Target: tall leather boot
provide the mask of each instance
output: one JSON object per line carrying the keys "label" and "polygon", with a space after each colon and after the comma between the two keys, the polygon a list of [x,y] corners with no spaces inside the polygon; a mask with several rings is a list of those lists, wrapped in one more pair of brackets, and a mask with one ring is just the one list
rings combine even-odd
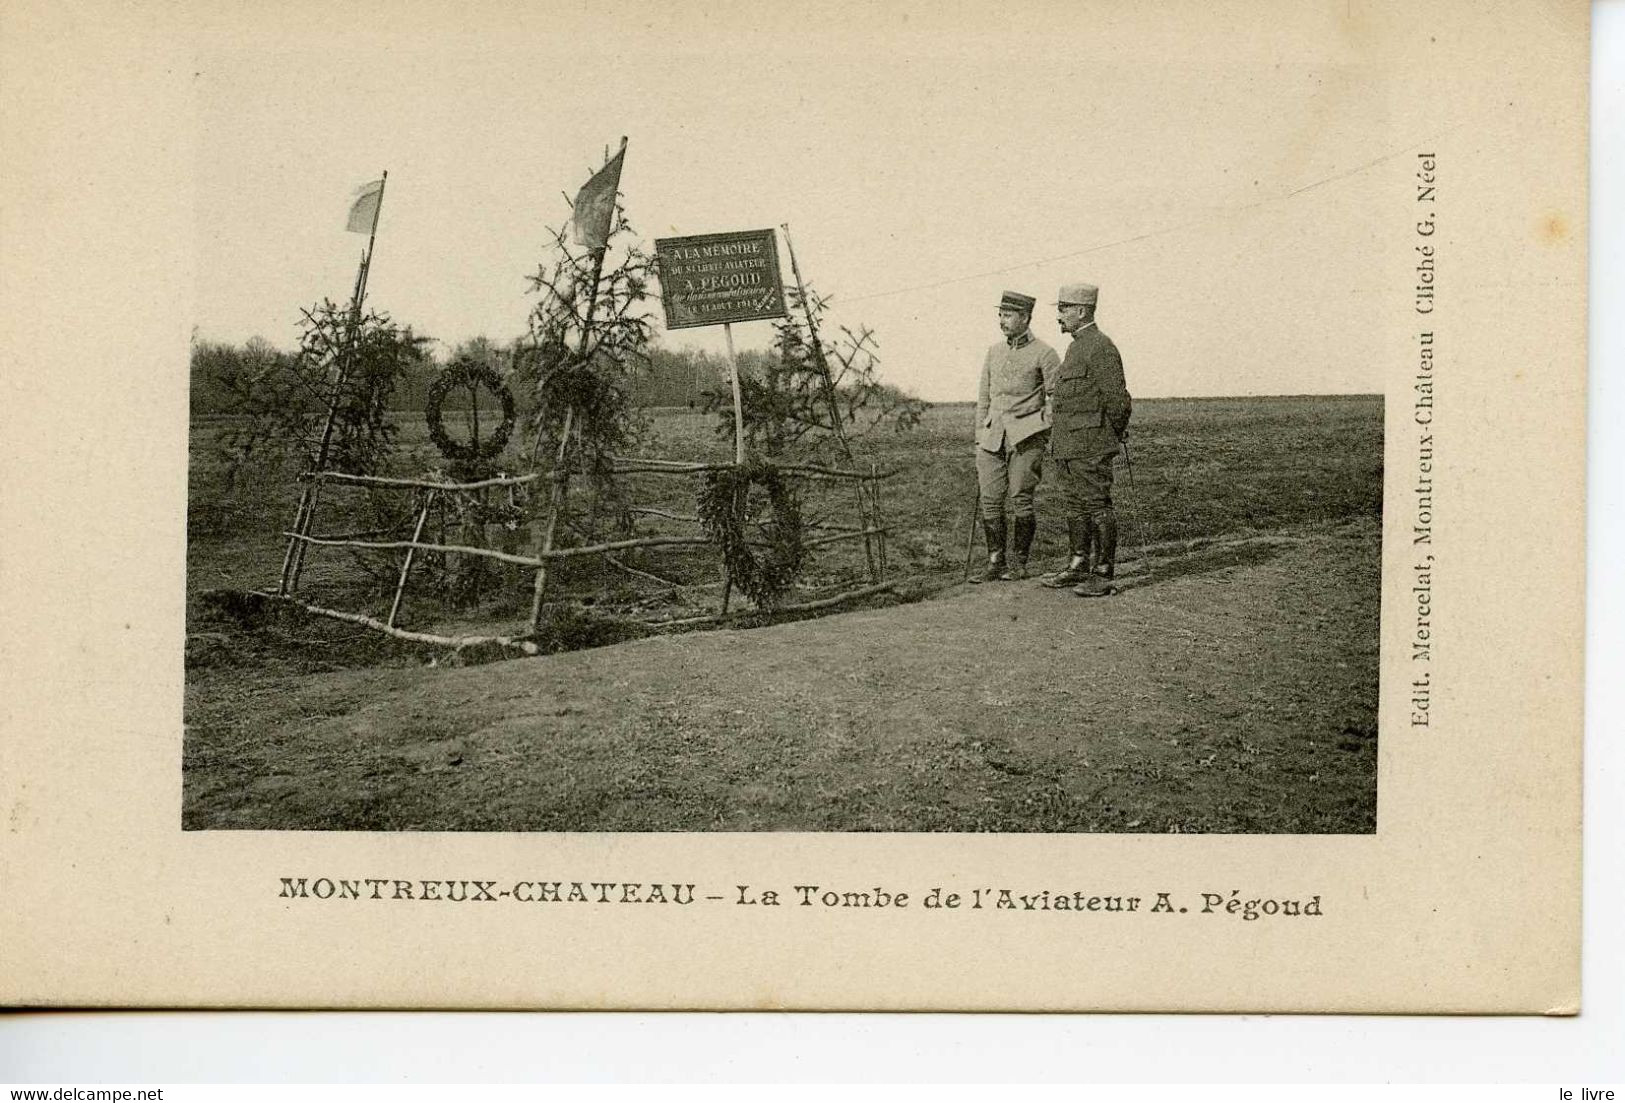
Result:
{"label": "tall leather boot", "polygon": [[1009,582],[1028,579],[1028,564],[1031,546],[1036,532],[1036,516],[1016,516],[1014,521],[1013,544],[1010,565],[1001,577]]}
{"label": "tall leather boot", "polygon": [[1114,512],[1109,508],[1092,515],[1089,520],[1096,554],[1092,568],[1080,582],[1073,587],[1073,593],[1081,597],[1102,597],[1111,595],[1114,590],[1109,581],[1114,576],[1117,539],[1117,526]]}
{"label": "tall leather boot", "polygon": [[988,553],[988,562],[981,577],[972,581],[983,582],[1002,581],[1006,566],[1005,549],[1007,530],[1005,519],[1002,515],[994,519],[983,518],[982,522]]}
{"label": "tall leather boot", "polygon": [[1109,507],[1093,517],[1097,542],[1097,559],[1094,570],[1108,580],[1114,579],[1119,535],[1119,528],[1115,510]]}
{"label": "tall leather boot", "polygon": [[1063,588],[1077,584],[1090,577],[1090,560],[1093,543],[1092,530],[1087,517],[1069,517],[1067,522],[1071,556],[1068,566],[1060,572],[1044,579],[1044,585],[1054,588]]}

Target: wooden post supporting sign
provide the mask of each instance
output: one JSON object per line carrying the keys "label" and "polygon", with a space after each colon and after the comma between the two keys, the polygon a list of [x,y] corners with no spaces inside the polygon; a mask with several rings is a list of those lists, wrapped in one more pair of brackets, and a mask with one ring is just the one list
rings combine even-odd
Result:
{"label": "wooden post supporting sign", "polygon": [[[379,217],[388,174],[386,169],[381,176],[372,215],[367,246],[360,262],[353,292],[346,340],[338,358],[336,379],[333,383],[324,428],[318,449],[314,470],[319,473],[325,470],[336,425],[338,408],[354,354],[354,346],[361,315],[375,242]],[[289,540],[278,588],[278,595],[286,595],[297,589],[306,551],[306,543],[295,538]],[[297,507],[293,531],[301,536],[309,534],[322,484],[319,478],[307,482]]]}
{"label": "wooden post supporting sign", "polygon": [[733,339],[731,322],[725,322],[723,326],[729,361],[735,424],[735,463],[743,465],[745,458],[745,435],[739,367]]}

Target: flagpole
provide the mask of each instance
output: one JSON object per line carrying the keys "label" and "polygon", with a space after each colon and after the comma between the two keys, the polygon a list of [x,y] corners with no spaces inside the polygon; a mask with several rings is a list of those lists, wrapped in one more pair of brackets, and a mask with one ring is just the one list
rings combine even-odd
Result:
{"label": "flagpole", "polygon": [[359,312],[361,302],[365,296],[367,278],[370,274],[370,265],[373,254],[378,224],[381,213],[382,204],[387,185],[388,172],[386,168],[381,175],[378,199],[374,212],[369,234],[369,238],[357,302],[357,311]]}
{"label": "flagpole", "polygon": [[[567,467],[568,447],[572,432],[575,428],[575,408],[573,403],[567,407],[556,454],[549,504],[549,512],[540,547],[544,553],[551,551],[556,537],[558,520],[568,493],[569,471]],[[585,364],[590,350],[591,328],[596,312],[599,285],[607,250],[607,239],[605,244],[593,250],[593,264],[587,304],[581,325],[578,358]],[[548,573],[547,558],[545,554],[535,576],[531,616],[532,630],[539,630],[546,596]],[[617,157],[624,155],[629,139],[623,135]],[[612,198],[610,232],[613,232],[616,205]],[[606,166],[614,158],[606,158]]]}
{"label": "flagpole", "polygon": [[[781,224],[792,265],[792,269],[823,386],[823,390],[832,421],[832,428],[848,462],[853,459],[850,443],[847,437],[832,376],[818,332],[809,297],[801,275],[788,225]],[[871,512],[878,519],[878,507],[871,511],[865,483],[860,480],[855,484],[860,524],[865,529],[864,549],[872,581],[879,581],[874,554],[867,531],[879,525],[870,523]],[[874,486],[867,486],[871,494],[877,490]]]}
{"label": "flagpole", "polygon": [[[387,178],[387,168],[382,174],[366,248],[360,263],[353,291],[349,322],[344,345],[338,358],[338,375],[329,399],[327,414],[314,468],[315,475],[325,470],[330,451],[342,389],[347,378],[367,285]],[[278,592],[283,595],[297,589],[305,557],[306,543],[300,537],[308,536],[320,491],[320,477],[313,477],[302,491],[293,530],[285,556]]]}
{"label": "flagpole", "polygon": [[817,364],[823,384],[823,390],[832,420],[832,428],[848,459],[852,457],[845,433],[843,420],[840,415],[832,378],[818,332],[811,306],[799,268],[788,224],[781,224],[792,265],[792,271],[803,308]]}

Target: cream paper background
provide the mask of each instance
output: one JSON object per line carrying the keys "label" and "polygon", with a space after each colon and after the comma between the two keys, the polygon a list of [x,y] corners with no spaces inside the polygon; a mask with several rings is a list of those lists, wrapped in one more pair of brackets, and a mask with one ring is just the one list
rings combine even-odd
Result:
{"label": "cream paper background", "polygon": [[[1379,75],[1372,103],[1400,149],[1428,143],[1440,159],[1439,446],[1434,727],[1406,726],[1411,376],[1418,319],[1409,312],[1411,189],[1403,166],[1394,173],[1392,296],[1370,321],[1387,339],[1388,448],[1379,831],[1372,837],[688,835],[405,835],[179,831],[186,434],[186,343],[192,320],[196,110],[188,68],[200,47],[226,36],[274,50],[327,35],[332,49],[380,49],[466,29],[468,20],[405,4],[335,15],[293,4],[266,14],[165,5],[23,4],[1,15],[5,376],[0,593],[6,612],[0,784],[0,998],[13,1003],[79,1005],[1317,1010],[1571,1013],[1579,1007],[1579,795],[1583,580],[1586,10],[1581,4],[1313,6],[1143,9],[1113,25],[1153,58],[1218,52],[1275,19],[1317,56],[1332,53]],[[836,912],[810,909],[346,905],[277,900],[277,876],[692,881],[720,893],[736,884],[925,890],[986,885],[1152,895],[1322,896],[1326,916],[1310,921],[1026,913]],[[969,5],[855,13],[846,34],[895,34],[904,13],[929,22],[933,48],[975,52],[1000,8]],[[590,17],[554,10],[546,29],[592,48],[650,21],[632,8]],[[720,5],[703,17],[769,36],[802,33],[793,13]],[[1237,324],[1267,326],[1273,312],[1345,308],[1294,299],[1288,285],[1273,299],[1247,299]],[[490,8],[492,34],[542,33],[539,17]],[[1087,22],[1088,7],[1038,5],[1038,18]],[[1329,227],[1323,264],[1337,264],[1344,227]]]}

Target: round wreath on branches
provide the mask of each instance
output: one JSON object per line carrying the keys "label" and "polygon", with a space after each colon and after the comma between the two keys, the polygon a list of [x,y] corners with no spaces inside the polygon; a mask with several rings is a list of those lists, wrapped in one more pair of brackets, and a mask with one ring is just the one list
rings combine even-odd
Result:
{"label": "round wreath on branches", "polygon": [[[464,464],[475,464],[499,456],[510,438],[515,424],[516,414],[514,397],[504,381],[494,368],[474,360],[459,358],[442,371],[430,385],[426,399],[425,415],[431,441],[447,459]],[[465,443],[455,439],[447,432],[442,419],[442,406],[449,393],[455,388],[466,387],[477,390],[481,385],[501,402],[502,418],[493,435],[485,440],[473,439]]]}
{"label": "round wreath on branches", "polygon": [[[771,608],[779,604],[801,572],[805,555],[799,502],[788,482],[775,467],[757,460],[745,464],[707,473],[697,501],[697,513],[708,536],[717,543],[733,584],[760,607]],[[747,511],[743,506],[753,483],[766,490],[773,516],[764,550],[758,554],[746,532]]]}

